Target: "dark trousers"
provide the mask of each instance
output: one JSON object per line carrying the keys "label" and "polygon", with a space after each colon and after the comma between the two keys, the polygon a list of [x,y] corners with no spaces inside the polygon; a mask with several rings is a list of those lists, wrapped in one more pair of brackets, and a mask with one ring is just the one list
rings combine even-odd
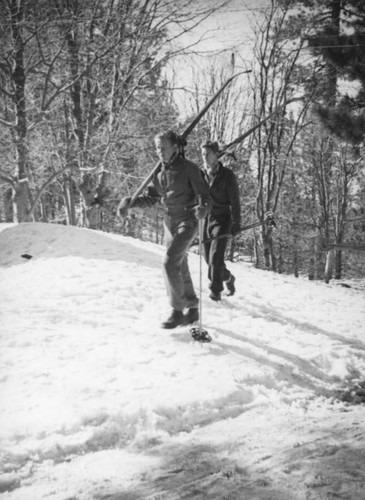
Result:
{"label": "dark trousers", "polygon": [[[204,257],[208,265],[208,277],[210,281],[209,289],[210,288],[212,292],[221,292],[223,289],[223,281],[227,281],[231,277],[231,273],[227,268],[224,261],[225,252],[227,247],[228,238],[223,238],[214,240],[203,243]],[[218,216],[210,215],[205,219],[204,226],[204,239],[213,238],[230,232],[232,224],[230,214],[226,214]]]}
{"label": "dark trousers", "polygon": [[185,307],[190,308],[194,308],[198,307],[198,299],[194,289],[188,265],[188,250],[198,231],[198,223],[194,216],[185,220],[178,217],[173,217],[165,216],[164,223],[164,242],[166,246],[166,253],[163,264],[165,282],[170,304],[173,309],[182,311]]}

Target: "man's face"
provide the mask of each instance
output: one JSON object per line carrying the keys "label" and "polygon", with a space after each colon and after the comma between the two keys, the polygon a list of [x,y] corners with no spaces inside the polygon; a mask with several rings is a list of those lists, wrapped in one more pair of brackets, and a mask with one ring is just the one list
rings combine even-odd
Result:
{"label": "man's face", "polygon": [[163,164],[167,164],[175,153],[178,151],[178,146],[177,144],[173,144],[167,139],[163,139],[157,138],[155,141],[156,151],[158,156]]}
{"label": "man's face", "polygon": [[218,159],[217,155],[213,150],[209,148],[203,147],[201,151],[202,157],[204,164],[205,168],[208,170],[214,170],[217,164],[217,159]]}

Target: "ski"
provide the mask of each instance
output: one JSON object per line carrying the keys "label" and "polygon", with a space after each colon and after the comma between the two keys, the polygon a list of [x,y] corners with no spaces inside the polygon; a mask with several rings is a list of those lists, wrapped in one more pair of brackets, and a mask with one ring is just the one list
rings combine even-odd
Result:
{"label": "ski", "polygon": [[[206,104],[194,119],[184,131],[180,136],[181,142],[181,149],[180,153],[184,154],[183,153],[183,148],[186,144],[186,140],[194,128],[214,102],[229,84],[238,76],[245,73],[249,73],[253,70],[246,70],[248,71],[241,72],[234,75],[229,78]],[[129,208],[133,207],[133,206],[136,201],[137,197],[141,194],[151,181],[155,175],[159,172],[162,166],[159,161],[149,174],[143,181],[137,189],[133,196],[132,196],[129,204]]]}

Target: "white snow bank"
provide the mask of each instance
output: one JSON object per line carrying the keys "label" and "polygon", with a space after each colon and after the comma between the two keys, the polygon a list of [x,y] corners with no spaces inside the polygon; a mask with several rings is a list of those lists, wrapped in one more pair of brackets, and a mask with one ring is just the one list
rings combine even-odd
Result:
{"label": "white snow bank", "polygon": [[[213,337],[213,343],[201,345],[193,342],[186,327],[171,331],[162,330],[159,325],[169,311],[161,271],[163,247],[121,236],[52,224],[20,224],[0,231],[1,358],[0,377],[0,439],[3,480],[16,488],[6,499],[22,498],[22,486],[40,482],[60,462],[70,475],[68,464],[89,456],[88,474],[104,456],[107,463],[111,456],[105,451],[134,449],[141,452],[222,422],[228,423],[251,414],[264,415],[268,422],[277,411],[305,414],[313,401],[329,401],[334,389],[365,378],[365,300],[362,292],[256,270],[247,264],[228,264],[236,277],[237,293],[217,304],[209,300],[205,264],[203,268],[203,325]],[[198,283],[199,257],[191,253],[189,258],[194,282]],[[48,485],[41,493],[29,498],[42,498],[50,492]]]}

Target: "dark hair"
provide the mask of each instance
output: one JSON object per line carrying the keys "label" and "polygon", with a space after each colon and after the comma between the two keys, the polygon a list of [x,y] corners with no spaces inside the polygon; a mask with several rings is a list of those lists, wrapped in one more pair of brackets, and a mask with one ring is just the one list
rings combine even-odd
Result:
{"label": "dark hair", "polygon": [[180,143],[180,138],[178,134],[171,130],[167,130],[169,131],[162,132],[160,133],[155,136],[155,140],[159,139],[162,140],[168,140],[171,144],[175,144],[179,145]]}
{"label": "dark hair", "polygon": [[202,142],[201,148],[204,148],[212,150],[215,153],[219,153],[220,150],[218,142],[208,140],[203,143]]}

